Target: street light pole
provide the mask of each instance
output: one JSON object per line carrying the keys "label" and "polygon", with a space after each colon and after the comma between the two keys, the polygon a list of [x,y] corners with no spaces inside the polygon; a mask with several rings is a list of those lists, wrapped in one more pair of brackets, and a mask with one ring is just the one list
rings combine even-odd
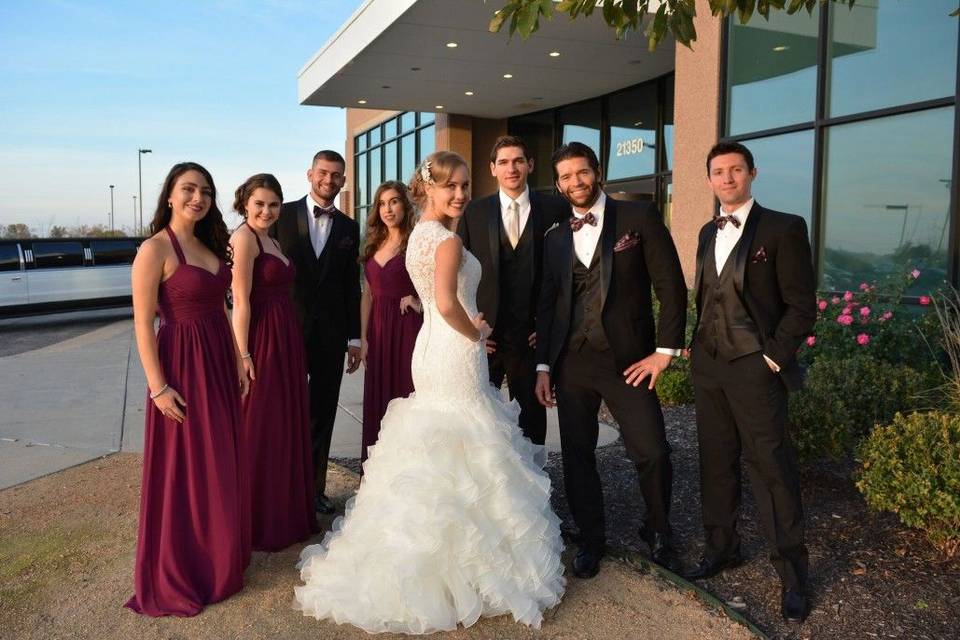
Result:
{"label": "street light pole", "polygon": [[133,221],[134,223],[132,229],[132,233],[135,237],[138,234],[137,229],[137,195],[133,195]]}
{"label": "street light pole", "polygon": [[143,202],[142,195],[142,154],[151,153],[151,149],[138,148],[138,179],[140,203],[139,208],[139,220],[140,234],[143,235],[143,226],[142,203]]}
{"label": "street light pole", "polygon": [[110,227],[111,235],[114,231],[114,191],[115,185],[109,185],[110,191],[111,208],[110,211]]}

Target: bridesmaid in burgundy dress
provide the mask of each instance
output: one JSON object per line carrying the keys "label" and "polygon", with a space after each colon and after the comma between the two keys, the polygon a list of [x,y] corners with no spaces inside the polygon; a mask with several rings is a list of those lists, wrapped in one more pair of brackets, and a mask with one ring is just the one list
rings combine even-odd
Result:
{"label": "bridesmaid in burgundy dress", "polygon": [[365,367],[361,461],[366,461],[369,447],[377,442],[381,420],[391,399],[408,395],[414,391],[411,372],[411,360],[416,337],[422,323],[422,310],[413,285],[406,270],[404,257],[407,240],[415,222],[413,209],[406,185],[397,181],[388,181],[379,186],[373,200],[375,204],[367,219],[366,244],[362,258],[365,279],[361,304],[361,356]]}
{"label": "bridesmaid in burgundy dress", "polygon": [[[216,193],[211,174],[197,163],[175,164],[165,180],[151,226],[152,236],[142,243],[133,265],[132,280],[136,342],[149,387],[146,414],[143,471],[133,596],[125,606],[144,615],[196,616],[206,604],[222,600],[243,588],[243,573],[249,558],[249,522],[246,516],[239,436],[241,397],[248,387],[224,305],[225,295],[231,281],[228,231],[216,203]],[[159,310],[159,331],[154,334],[154,319]]]}
{"label": "bridesmaid in burgundy dress", "polygon": [[250,384],[250,392],[244,400],[241,433],[245,451],[245,471],[250,483],[250,506],[253,550],[276,551],[305,540],[319,530],[314,509],[308,390],[304,346],[300,327],[290,294],[296,270],[267,232],[278,217],[283,197],[280,184],[272,174],[256,174],[236,190],[234,208],[246,221],[232,235],[233,259],[233,326],[244,369]]}

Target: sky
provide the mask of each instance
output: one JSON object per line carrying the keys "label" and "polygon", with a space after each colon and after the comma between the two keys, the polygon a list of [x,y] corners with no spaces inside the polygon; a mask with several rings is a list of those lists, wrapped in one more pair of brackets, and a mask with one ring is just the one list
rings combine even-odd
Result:
{"label": "sky", "polygon": [[249,175],[266,171],[279,177],[287,201],[301,197],[308,189],[305,174],[314,153],[323,147],[344,151],[346,113],[340,108],[299,106],[297,96],[297,72],[359,6],[362,0],[209,0],[153,2],[113,2],[89,0],[2,0],[0,14],[0,226],[22,221],[43,235],[52,225],[109,224],[110,184],[114,185],[115,226],[133,227],[133,196],[138,194],[137,149],[153,149],[143,156],[143,223],[151,220],[163,179],[173,164],[186,160],[199,162],[212,172],[218,191],[218,201],[230,227],[240,221],[232,212],[233,192]]}

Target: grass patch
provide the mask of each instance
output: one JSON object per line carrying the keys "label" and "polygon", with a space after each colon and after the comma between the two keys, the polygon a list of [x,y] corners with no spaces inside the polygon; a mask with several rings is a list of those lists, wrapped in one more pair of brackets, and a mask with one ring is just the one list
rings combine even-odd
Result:
{"label": "grass patch", "polygon": [[57,584],[63,585],[66,573],[81,570],[92,560],[92,552],[99,542],[89,527],[70,529],[51,527],[41,531],[3,532],[3,543],[0,547],[0,602],[4,611],[16,610],[34,596]]}

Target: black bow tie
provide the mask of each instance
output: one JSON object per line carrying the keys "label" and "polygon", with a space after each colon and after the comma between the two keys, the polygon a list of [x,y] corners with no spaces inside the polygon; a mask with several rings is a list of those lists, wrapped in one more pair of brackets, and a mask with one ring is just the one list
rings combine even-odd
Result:
{"label": "black bow tie", "polygon": [[334,205],[328,208],[324,208],[316,205],[313,208],[313,216],[318,219],[325,215],[332,217],[336,209]]}
{"label": "black bow tie", "polygon": [[570,225],[574,232],[580,231],[584,224],[589,224],[592,226],[597,226],[597,220],[595,216],[592,212],[589,212],[581,218],[574,216],[570,217]]}
{"label": "black bow tie", "polygon": [[718,229],[722,230],[728,222],[736,228],[740,228],[741,223],[736,215],[723,215],[715,214],[713,218],[714,223]]}

